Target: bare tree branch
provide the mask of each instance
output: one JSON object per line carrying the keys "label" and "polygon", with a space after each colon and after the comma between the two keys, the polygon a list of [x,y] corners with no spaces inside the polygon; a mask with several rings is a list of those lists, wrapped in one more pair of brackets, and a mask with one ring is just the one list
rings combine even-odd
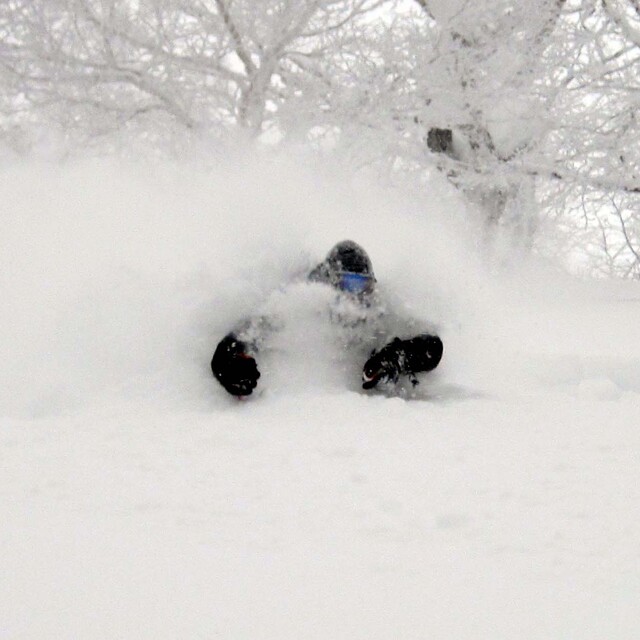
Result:
{"label": "bare tree branch", "polygon": [[216,5],[224,23],[228,30],[233,40],[235,47],[235,51],[238,57],[242,62],[248,75],[254,75],[256,71],[256,67],[253,62],[250,54],[245,48],[242,37],[230,14],[229,10],[225,4],[224,0],[215,0]]}

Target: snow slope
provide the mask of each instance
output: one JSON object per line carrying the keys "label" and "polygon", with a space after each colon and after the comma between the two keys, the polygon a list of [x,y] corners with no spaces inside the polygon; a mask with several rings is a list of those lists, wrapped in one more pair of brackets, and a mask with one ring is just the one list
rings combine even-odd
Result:
{"label": "snow slope", "polygon": [[[304,169],[265,159],[215,168],[84,163],[65,167],[23,166],[0,174],[4,222],[1,246],[0,411],[0,638],[330,638],[334,639],[451,638],[636,638],[640,610],[639,434],[640,390],[640,290],[636,283],[579,283],[543,264],[487,264],[477,247],[479,234],[454,196],[436,182],[418,199],[364,185],[346,185],[327,168]],[[306,311],[318,302],[307,290],[290,297],[282,285],[320,259],[335,241],[352,237],[369,249],[379,281],[417,316],[437,325],[446,345],[441,368],[423,379],[419,399],[405,400],[340,388],[321,359],[321,329]],[[269,300],[275,290],[298,322],[297,337],[315,336],[313,353],[283,353],[280,374],[256,397],[241,402],[227,396],[210,376],[209,359],[217,340],[241,318]],[[297,372],[290,384],[281,371]]]}

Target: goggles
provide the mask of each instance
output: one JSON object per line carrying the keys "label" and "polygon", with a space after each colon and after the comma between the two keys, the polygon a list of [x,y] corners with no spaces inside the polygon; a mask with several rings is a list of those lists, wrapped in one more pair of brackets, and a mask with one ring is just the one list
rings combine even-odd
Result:
{"label": "goggles", "polygon": [[357,294],[368,293],[372,291],[375,280],[372,275],[350,272],[343,272],[339,274],[337,284],[338,288],[349,293]]}

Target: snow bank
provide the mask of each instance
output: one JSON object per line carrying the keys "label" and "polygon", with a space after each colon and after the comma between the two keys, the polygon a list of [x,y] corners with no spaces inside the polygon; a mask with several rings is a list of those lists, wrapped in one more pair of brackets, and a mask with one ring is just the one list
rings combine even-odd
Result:
{"label": "snow bank", "polygon": [[414,402],[344,393],[314,393],[243,403],[212,411],[124,411],[114,408],[81,416],[4,424],[0,441],[3,451],[0,580],[1,631],[4,638],[227,638],[375,640],[438,638],[476,639],[635,638],[640,590],[636,504],[638,500],[637,425],[629,418],[637,412],[637,401],[602,402],[582,399],[579,403],[477,399],[463,402]]}

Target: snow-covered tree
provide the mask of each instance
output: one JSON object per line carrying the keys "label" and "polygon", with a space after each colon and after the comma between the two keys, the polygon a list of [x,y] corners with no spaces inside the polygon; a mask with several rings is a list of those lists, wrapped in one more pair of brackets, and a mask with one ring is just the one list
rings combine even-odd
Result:
{"label": "snow-covered tree", "polygon": [[[640,192],[638,143],[640,136],[637,119],[640,46],[640,5],[634,0],[535,0],[525,3],[508,0],[413,0],[414,12],[405,27],[405,46],[395,40],[387,70],[396,64],[401,71],[395,74],[396,88],[390,83],[391,99],[378,101],[387,107],[387,121],[394,121],[398,153],[426,171],[433,164],[476,205],[489,225],[507,225],[524,245],[533,245],[539,220],[548,216],[560,221],[583,242],[583,252],[600,255],[597,264],[621,275],[637,275],[640,268],[638,197]],[[582,234],[581,224],[590,230],[588,241]]]}
{"label": "snow-covered tree", "polygon": [[79,135],[85,142],[112,131],[135,131],[145,135],[166,136],[168,129],[184,133],[217,134],[236,126],[248,135],[258,135],[273,122],[273,115],[287,98],[294,100],[311,83],[320,87],[330,75],[316,64],[360,45],[353,28],[367,16],[387,3],[383,0],[282,0],[271,2],[240,0],[9,0],[0,6],[0,27],[5,35],[0,60],[5,75],[11,80],[12,98],[44,114],[66,134]]}
{"label": "snow-covered tree", "polygon": [[574,2],[559,30],[558,41],[564,47],[566,64],[555,71],[556,89],[553,116],[555,125],[548,137],[546,149],[553,161],[540,162],[537,169],[551,176],[546,201],[553,216],[567,222],[577,220],[589,232],[582,245],[596,260],[597,269],[608,274],[640,277],[640,179],[640,127],[638,121],[638,91],[640,87],[640,5],[634,0],[605,0],[601,2]]}
{"label": "snow-covered tree", "polygon": [[423,92],[427,99],[419,118],[427,127],[426,142],[430,151],[440,155],[438,163],[480,206],[488,222],[497,223],[509,217],[530,242],[535,218],[532,177],[522,166],[537,151],[544,136],[545,114],[550,102],[549,96],[539,87],[547,69],[539,59],[548,46],[564,5],[564,0],[536,0],[525,3],[503,0],[488,2],[444,2],[440,0],[415,0],[434,22],[433,60],[422,77]]}
{"label": "snow-covered tree", "polygon": [[35,139],[52,136],[67,149],[141,143],[152,149],[187,148],[194,140],[267,139],[272,144],[304,143],[349,153],[354,169],[365,164],[418,179],[438,171],[466,196],[492,230],[502,225],[525,246],[536,245],[536,229],[544,217],[571,229],[586,255],[597,256],[598,267],[622,275],[639,275],[638,213],[640,128],[637,121],[640,49],[640,6],[636,0],[220,0],[6,0],[0,4],[0,137],[5,146],[20,154]]}

